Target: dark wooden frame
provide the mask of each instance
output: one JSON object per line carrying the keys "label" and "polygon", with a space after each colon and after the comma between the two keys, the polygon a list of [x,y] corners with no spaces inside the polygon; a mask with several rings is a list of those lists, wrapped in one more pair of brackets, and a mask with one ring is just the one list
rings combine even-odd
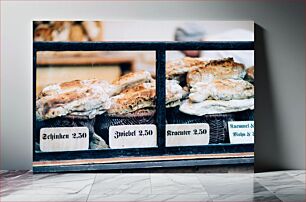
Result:
{"label": "dark wooden frame", "polygon": [[[33,139],[33,162],[61,160],[104,158],[146,156],[178,155],[195,154],[233,153],[250,152],[254,152],[254,144],[215,144],[199,146],[166,147],[165,144],[165,119],[166,115],[165,100],[165,81],[166,77],[165,72],[165,60],[166,51],[177,50],[254,50],[254,42],[250,41],[220,42],[160,42],[33,42],[33,130],[36,126],[35,108],[36,110],[36,57],[38,51],[128,51],[156,51],[156,90],[157,98],[156,103],[157,147],[153,148],[114,149],[77,151],[57,152],[35,152],[35,143]],[[186,161],[190,165],[217,165],[221,162],[230,162],[230,160],[218,159],[205,160],[185,161],[174,161],[167,163],[163,162],[152,164],[152,162],[136,162],[137,165],[125,163],[118,163],[113,167],[108,164],[104,164],[92,165],[84,165],[76,166],[81,170],[113,169],[136,168],[147,167],[148,163],[154,167],[154,165],[158,167],[163,166],[169,167],[170,166],[186,165]],[[41,172],[54,171],[53,172],[75,170],[72,166],[64,166],[59,167],[53,166],[34,166],[33,170],[37,172]],[[246,163],[248,164],[253,162],[253,158],[242,158],[238,159],[232,159],[232,164],[241,164]],[[128,165],[133,165],[132,167]],[[34,138],[34,130],[33,131]]]}

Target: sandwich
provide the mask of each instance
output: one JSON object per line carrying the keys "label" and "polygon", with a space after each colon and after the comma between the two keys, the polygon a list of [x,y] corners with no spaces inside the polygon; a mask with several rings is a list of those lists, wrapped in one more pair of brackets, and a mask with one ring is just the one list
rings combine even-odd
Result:
{"label": "sandwich", "polygon": [[216,60],[212,60],[205,64],[206,65],[199,66],[193,70],[188,72],[187,76],[186,81],[189,86],[192,86],[199,82],[202,82],[207,83],[213,80],[218,79],[243,79],[246,73],[245,72],[245,68],[243,64],[235,62],[232,58],[224,58],[226,59]]}
{"label": "sandwich", "polygon": [[96,115],[104,113],[111,106],[110,97],[112,95],[116,88],[108,83],[107,82],[94,79],[90,80],[77,80],[50,85],[44,88],[40,93],[36,101],[36,118],[39,120],[45,120],[60,117],[72,115],[81,116],[86,116],[90,119],[95,117]]}
{"label": "sandwich", "polygon": [[[123,125],[155,124],[156,117],[155,119],[156,96],[156,81],[151,77],[149,72],[134,72],[125,75],[112,83],[113,85],[117,86],[118,91],[121,91],[116,95],[111,97],[111,105],[105,114],[98,116],[95,127],[97,134],[103,138],[107,143],[109,142],[108,131],[110,126]],[[188,93],[174,80],[166,80],[166,107],[172,107],[179,106],[181,101]]]}
{"label": "sandwich", "polygon": [[116,91],[117,87],[109,84],[105,81],[94,79],[89,80],[77,80],[54,84],[45,87],[38,95],[36,101],[36,126],[35,130],[37,135],[35,139],[38,144],[40,139],[39,136],[41,128],[64,127],[87,127],[89,130],[89,137],[90,143],[93,138],[95,133],[94,130],[95,117],[106,112],[106,110],[110,108],[111,104],[111,95]]}
{"label": "sandwich", "polygon": [[[167,123],[173,124],[196,123],[208,123],[210,127],[210,144],[223,143],[228,142],[228,129],[227,125],[228,121],[240,120],[237,113],[241,116],[241,113],[247,112],[254,109],[254,88],[253,84],[243,79],[246,74],[245,66],[243,64],[235,62],[233,58],[225,58],[218,60],[213,60],[196,63],[191,67],[183,69],[181,72],[175,69],[180,69],[179,65],[183,63],[177,63],[176,68],[174,67],[170,70],[176,70],[177,73],[172,75],[180,75],[185,74],[185,81],[180,81],[180,83],[185,83],[188,93],[187,99],[183,99],[178,107],[167,109]],[[254,115],[252,113],[247,113],[243,120],[250,120],[248,119]],[[174,77],[169,77],[173,79]]]}
{"label": "sandwich", "polygon": [[180,82],[184,82],[186,79],[186,75],[188,72],[198,68],[200,66],[204,66],[206,63],[207,62],[199,58],[195,58],[185,57],[185,58],[177,60],[167,62],[166,65],[166,78],[170,80],[176,80]]}

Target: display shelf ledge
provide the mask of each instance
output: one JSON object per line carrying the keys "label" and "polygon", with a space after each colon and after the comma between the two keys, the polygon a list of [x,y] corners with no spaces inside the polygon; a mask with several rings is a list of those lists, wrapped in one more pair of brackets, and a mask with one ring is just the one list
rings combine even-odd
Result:
{"label": "display shelf ledge", "polygon": [[242,153],[214,154],[181,155],[169,155],[149,157],[132,157],[134,158],[126,157],[120,158],[98,159],[75,160],[53,161],[42,161],[33,163],[33,172],[60,172],[76,171],[99,170],[109,170],[128,169],[147,168],[170,167],[183,167],[198,166],[221,165],[231,165],[246,164],[250,164],[254,163],[254,152],[244,152]]}

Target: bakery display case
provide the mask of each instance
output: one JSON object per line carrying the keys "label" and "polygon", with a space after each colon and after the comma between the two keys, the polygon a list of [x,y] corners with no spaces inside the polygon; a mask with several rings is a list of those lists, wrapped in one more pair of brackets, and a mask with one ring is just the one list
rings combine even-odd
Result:
{"label": "bakery display case", "polygon": [[[217,60],[205,61],[199,58],[183,58],[176,60],[168,61],[166,56],[169,51],[180,50],[204,50],[208,51],[229,50],[254,50],[254,42],[250,41],[196,42],[168,42],[162,41],[148,42],[125,42],[33,42],[33,49],[33,115],[34,141],[33,168],[34,172],[47,172],[130,169],[144,168],[224,165],[248,165],[254,163],[254,142],[246,142],[236,139],[243,134],[254,137],[254,74],[232,58],[221,58]],[[156,63],[154,71],[128,69],[122,70],[118,78],[112,82],[91,78],[79,80],[55,82],[38,88],[38,66],[49,63],[37,56],[49,51],[56,52],[71,52],[84,51],[88,52],[107,51],[150,51],[154,53]]]}

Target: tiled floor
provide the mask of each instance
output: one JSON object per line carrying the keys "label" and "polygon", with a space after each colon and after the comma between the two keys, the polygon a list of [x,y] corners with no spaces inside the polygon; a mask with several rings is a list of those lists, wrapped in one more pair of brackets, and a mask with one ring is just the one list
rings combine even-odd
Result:
{"label": "tiled floor", "polygon": [[116,174],[37,174],[33,175],[30,171],[20,171],[0,172],[1,177],[0,190],[0,201],[60,201],[62,202],[75,201],[155,201],[229,201],[289,201],[296,202],[305,201],[305,171],[295,171],[283,171],[253,174],[232,173],[222,174]]}

